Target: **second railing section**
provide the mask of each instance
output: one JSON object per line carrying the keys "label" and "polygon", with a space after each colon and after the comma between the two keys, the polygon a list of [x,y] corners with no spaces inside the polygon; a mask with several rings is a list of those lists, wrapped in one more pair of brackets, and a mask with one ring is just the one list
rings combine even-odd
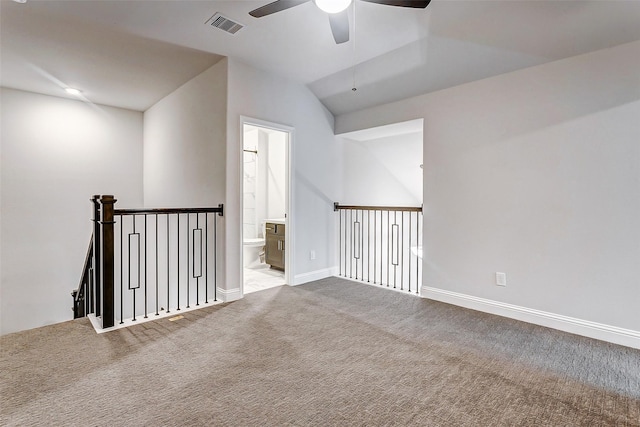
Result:
{"label": "second railing section", "polygon": [[341,205],[336,202],[334,206],[339,215],[339,246],[338,250],[339,262],[339,276],[418,294],[422,283],[422,207],[363,206],[349,205]]}

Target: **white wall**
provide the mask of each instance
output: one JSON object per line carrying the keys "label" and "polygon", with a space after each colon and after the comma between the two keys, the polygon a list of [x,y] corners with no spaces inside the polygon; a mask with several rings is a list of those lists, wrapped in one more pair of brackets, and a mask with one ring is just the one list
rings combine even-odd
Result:
{"label": "white wall", "polygon": [[287,133],[279,131],[247,125],[244,131],[244,149],[258,152],[257,154],[250,152],[243,152],[244,171],[243,176],[243,192],[244,196],[243,207],[243,239],[265,237],[263,227],[266,219],[279,219],[285,217],[286,209],[286,166]]}
{"label": "white wall", "polygon": [[[424,117],[425,285],[439,290],[524,307],[634,331],[640,331],[638,304],[640,298],[640,69],[640,41],[531,68],[338,117],[335,124],[339,133]],[[495,271],[507,272],[507,287],[495,286]]]}
{"label": "white wall", "polygon": [[[189,81],[161,100],[144,113],[144,205],[151,208],[172,207],[215,207],[221,203],[225,204],[227,74],[227,59],[222,60]],[[216,266],[212,265],[215,260],[209,257],[211,272],[215,269],[218,287],[225,282],[225,251],[224,234],[218,233]],[[225,217],[216,217],[219,229],[224,229]],[[182,277],[187,264],[182,264],[178,277]],[[178,284],[172,282],[172,287]]]}
{"label": "white wall", "polygon": [[[307,280],[316,274],[322,275],[335,265],[334,237],[335,231],[335,218],[332,204],[337,198],[340,179],[340,150],[333,132],[333,117],[305,86],[253,68],[229,58],[229,80],[227,174],[226,222],[227,226],[227,285],[230,291],[239,288],[241,269],[240,250],[240,175],[241,153],[237,145],[240,140],[240,125],[241,115],[289,126],[295,128],[291,153],[294,168],[292,177],[293,211],[288,213],[289,225],[294,233],[295,281],[299,282]],[[309,250],[316,250],[316,260],[309,260]]]}
{"label": "white wall", "polygon": [[359,141],[343,138],[341,143],[343,150],[343,198],[340,203],[350,205],[414,206],[420,206],[422,202],[422,170],[419,166],[422,162],[423,140],[422,132],[418,132],[368,140]]}
{"label": "white wall", "polygon": [[[258,180],[258,169],[266,170],[266,159],[264,155],[259,156],[252,152],[243,152],[243,239],[263,237],[259,231],[259,218],[266,218],[266,180],[262,179]],[[245,129],[243,141],[245,150],[263,152],[260,149],[260,139],[266,138],[259,129],[251,127],[251,130]]]}
{"label": "white wall", "polygon": [[93,194],[116,194],[119,206],[138,207],[142,205],[142,113],[9,89],[1,88],[1,266],[1,330],[3,334],[68,320],[73,318],[71,290],[77,289],[92,230],[92,208],[89,199]]}
{"label": "white wall", "polygon": [[161,100],[144,113],[144,201],[146,207],[203,207],[216,206],[224,201],[225,193],[226,110],[227,98],[227,60],[223,59]]}
{"label": "white wall", "polygon": [[270,132],[268,135],[268,141],[266,145],[268,160],[267,164],[266,177],[267,186],[266,190],[267,198],[267,207],[266,218],[275,219],[284,218],[286,213],[286,144],[287,134],[283,132]]}

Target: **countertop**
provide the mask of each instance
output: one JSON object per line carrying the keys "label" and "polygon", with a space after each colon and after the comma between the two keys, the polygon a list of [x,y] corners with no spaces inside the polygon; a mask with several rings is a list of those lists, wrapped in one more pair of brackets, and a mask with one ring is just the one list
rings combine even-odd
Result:
{"label": "countertop", "polygon": [[286,221],[286,218],[281,218],[277,219],[265,219],[265,223],[272,223],[276,224],[285,225]]}

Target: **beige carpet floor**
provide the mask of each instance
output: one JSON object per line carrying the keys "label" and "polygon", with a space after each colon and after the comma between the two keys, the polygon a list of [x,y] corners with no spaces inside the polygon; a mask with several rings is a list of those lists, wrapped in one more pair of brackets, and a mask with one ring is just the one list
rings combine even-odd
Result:
{"label": "beige carpet floor", "polygon": [[243,300],[185,313],[185,318],[171,323],[167,318],[97,336],[86,318],[0,337],[0,426],[499,426],[640,426],[640,351],[335,278],[331,278],[297,287],[285,286],[249,294]]}

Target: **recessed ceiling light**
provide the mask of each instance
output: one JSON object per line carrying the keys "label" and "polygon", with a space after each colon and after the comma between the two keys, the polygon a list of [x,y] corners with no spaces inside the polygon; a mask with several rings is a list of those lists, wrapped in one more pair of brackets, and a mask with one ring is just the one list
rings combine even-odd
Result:
{"label": "recessed ceiling light", "polygon": [[69,87],[65,88],[65,90],[67,93],[75,96],[79,96],[83,93],[82,92],[81,90]]}
{"label": "recessed ceiling light", "polygon": [[27,0],[13,0],[14,2],[23,4],[27,2]]}

